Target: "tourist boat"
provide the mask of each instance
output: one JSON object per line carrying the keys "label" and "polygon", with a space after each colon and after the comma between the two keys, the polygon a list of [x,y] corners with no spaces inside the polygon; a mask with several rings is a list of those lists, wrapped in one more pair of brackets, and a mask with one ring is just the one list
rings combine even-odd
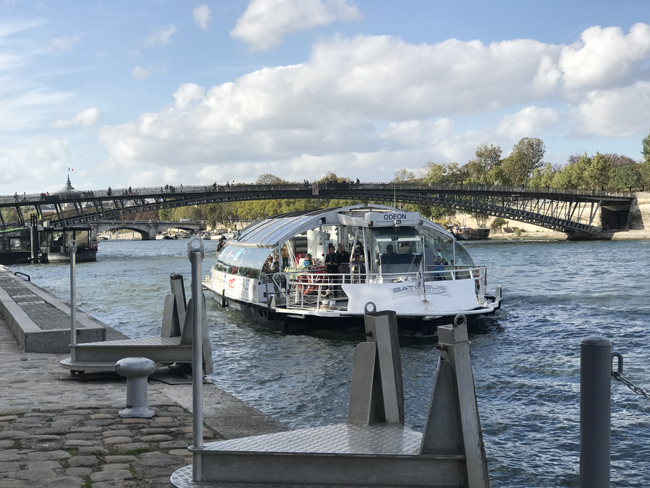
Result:
{"label": "tourist boat", "polygon": [[[485,267],[475,265],[467,249],[449,232],[439,225],[424,218],[420,214],[380,205],[353,205],[353,206],[287,213],[258,221],[243,229],[218,252],[216,261],[203,284],[204,288],[212,292],[221,305],[237,309],[275,329],[288,332],[325,327],[342,327],[351,323],[361,324],[364,312],[390,310],[396,312],[400,328],[422,330],[439,322],[448,323],[457,314],[464,314],[469,318],[492,313],[501,306],[501,290],[498,286],[493,294],[487,293],[487,273]],[[358,251],[360,259],[341,265],[337,273],[326,273],[325,257],[331,244],[337,247],[341,244],[350,253]],[[264,266],[269,256],[278,257],[281,264],[279,271],[273,272]],[[315,260],[309,269],[303,265],[308,254]]]}
{"label": "tourist boat", "polygon": [[70,262],[70,249],[68,245],[73,240],[77,245],[75,256],[75,262],[95,262],[98,248],[97,241],[93,236],[91,227],[83,226],[65,227],[58,229],[33,224],[29,227],[16,229],[0,233],[0,264],[11,264]]}

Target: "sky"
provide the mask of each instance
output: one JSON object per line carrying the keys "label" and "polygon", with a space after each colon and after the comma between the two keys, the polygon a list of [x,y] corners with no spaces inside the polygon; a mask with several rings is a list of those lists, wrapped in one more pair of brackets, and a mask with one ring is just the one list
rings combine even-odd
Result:
{"label": "sky", "polygon": [[418,174],[428,162],[466,164],[481,144],[500,146],[505,157],[522,137],[539,137],[546,146],[545,162],[563,166],[573,154],[617,153],[640,161],[643,138],[650,133],[650,2],[643,0],[502,0],[498,1],[378,0],[0,0],[0,195],[59,191],[68,177],[79,191],[112,188],[251,183],[267,172],[289,181],[317,180],[329,172],[365,182],[391,181],[402,168]]}

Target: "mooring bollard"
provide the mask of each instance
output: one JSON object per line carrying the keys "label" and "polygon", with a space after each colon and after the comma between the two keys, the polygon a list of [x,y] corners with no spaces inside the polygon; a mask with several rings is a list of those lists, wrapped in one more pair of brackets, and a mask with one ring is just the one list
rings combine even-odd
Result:
{"label": "mooring bollard", "polygon": [[611,341],[601,337],[587,337],[581,342],[580,411],[580,488],[610,488],[610,451],[611,429],[611,392],[612,350]]}
{"label": "mooring bollard", "polygon": [[125,358],[117,361],[115,369],[117,373],[127,378],[127,384],[126,409],[120,411],[119,416],[127,418],[150,418],[154,416],[155,412],[147,407],[147,378],[155,371],[155,364],[152,360],[141,357],[135,357],[131,358]]}

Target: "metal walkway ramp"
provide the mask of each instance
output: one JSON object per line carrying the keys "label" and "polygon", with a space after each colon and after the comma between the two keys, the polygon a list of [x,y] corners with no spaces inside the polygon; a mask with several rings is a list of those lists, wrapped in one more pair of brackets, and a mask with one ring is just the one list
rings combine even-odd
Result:
{"label": "metal walkway ramp", "polygon": [[[159,365],[173,364],[174,363],[192,365],[193,323],[193,314],[192,299],[186,304],[182,275],[172,274],[170,278],[171,293],[165,297],[161,337],[150,337],[75,344],[71,346],[71,357],[60,361],[61,366],[73,372],[104,372],[115,371],[115,362],[128,357],[144,357],[150,359]],[[207,330],[207,320],[204,300],[200,320],[203,339],[203,373],[208,374],[213,372],[210,343]]]}
{"label": "metal walkway ramp", "polygon": [[465,317],[457,317],[453,325],[439,326],[438,331],[441,351],[424,434],[404,426],[404,403],[396,317],[394,312],[371,313],[366,309],[365,322],[367,341],[359,344],[355,351],[347,423],[203,444],[201,432],[197,437],[195,425],[195,446],[191,448],[194,464],[177,470],[170,479],[177,488],[220,487],[365,487],[456,487],[489,488],[489,482],[472,374]]}

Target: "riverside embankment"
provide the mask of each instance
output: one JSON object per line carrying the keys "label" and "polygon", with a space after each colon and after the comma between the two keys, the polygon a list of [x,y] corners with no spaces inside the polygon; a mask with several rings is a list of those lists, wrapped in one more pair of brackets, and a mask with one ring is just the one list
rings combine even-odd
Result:
{"label": "riverside embankment", "polygon": [[[6,322],[24,319],[28,314],[6,315],[13,307],[5,307],[0,315],[0,453],[0,488],[43,487],[51,488],[90,487],[97,488],[120,487],[172,487],[168,477],[177,469],[192,462],[188,448],[192,443],[192,399],[191,384],[168,384],[150,380],[148,387],[148,405],[157,414],[151,419],[121,418],[117,413],[125,407],[126,381],[120,376],[109,374],[87,374],[74,377],[58,363],[70,354],[24,353]],[[204,438],[208,441],[286,430],[287,427],[228,394],[211,383],[205,383],[204,388],[205,429]],[[21,280],[0,266],[0,291],[3,301],[11,300],[5,290],[11,288],[20,308],[31,308],[29,316],[40,324],[69,320],[69,308],[62,307],[60,301],[43,290],[36,300],[27,300],[33,293],[33,286],[23,286],[20,294]]]}

